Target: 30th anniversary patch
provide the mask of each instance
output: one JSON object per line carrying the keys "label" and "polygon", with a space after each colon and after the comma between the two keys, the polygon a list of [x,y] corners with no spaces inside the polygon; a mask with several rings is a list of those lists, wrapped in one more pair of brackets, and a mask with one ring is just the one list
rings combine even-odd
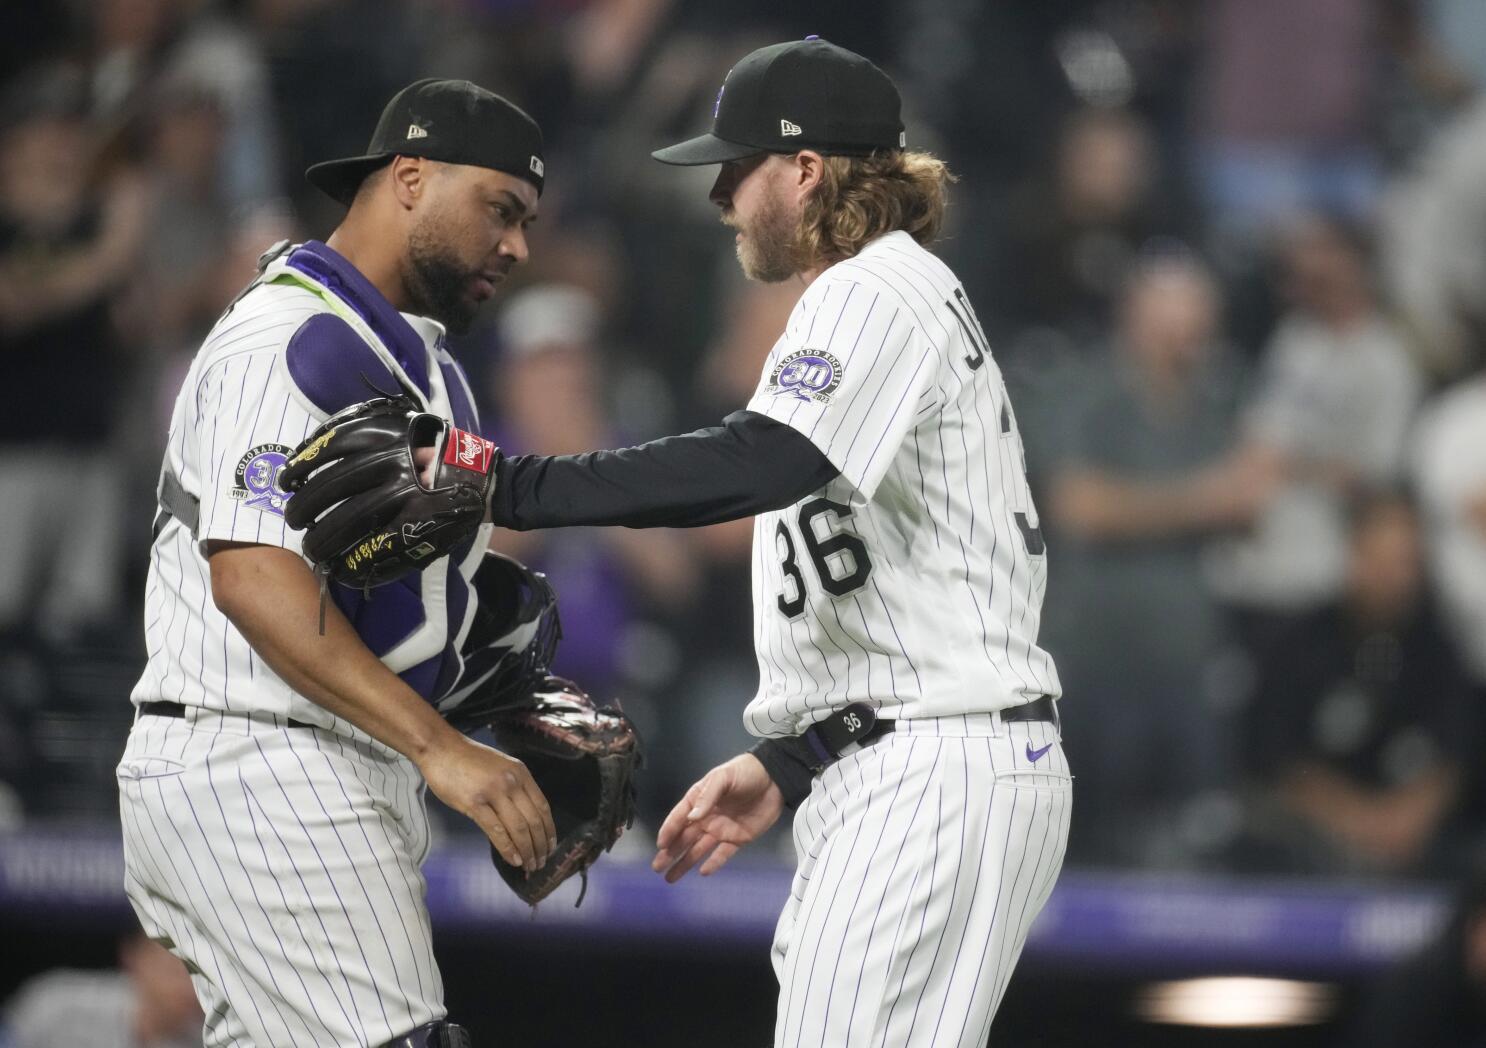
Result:
{"label": "30th anniversary patch", "polygon": [[280,487],[279,478],[286,461],[293,453],[293,448],[276,443],[259,445],[250,449],[238,460],[234,476],[235,482],[230,494],[233,499],[242,500],[245,508],[250,508],[283,516],[285,502],[291,496]]}
{"label": "30th anniversary patch", "polygon": [[819,350],[799,349],[783,357],[773,370],[765,390],[778,396],[787,394],[804,401],[826,403],[840,384],[842,369],[839,360],[831,354]]}

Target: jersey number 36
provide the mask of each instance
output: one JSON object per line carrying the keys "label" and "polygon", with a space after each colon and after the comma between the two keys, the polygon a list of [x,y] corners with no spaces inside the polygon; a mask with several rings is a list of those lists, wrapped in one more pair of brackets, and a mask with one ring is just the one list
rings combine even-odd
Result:
{"label": "jersey number 36", "polygon": [[[823,498],[817,498],[801,505],[797,518],[797,527],[822,588],[833,597],[845,596],[864,586],[873,568],[865,543],[858,536],[834,529],[833,523],[852,517],[851,507]],[[777,600],[779,611],[788,618],[794,618],[803,612],[807,602],[806,581],[799,565],[794,537],[784,521],[779,521],[776,531],[776,544],[781,554],[785,585]],[[823,525],[824,534],[817,530],[818,521]]]}

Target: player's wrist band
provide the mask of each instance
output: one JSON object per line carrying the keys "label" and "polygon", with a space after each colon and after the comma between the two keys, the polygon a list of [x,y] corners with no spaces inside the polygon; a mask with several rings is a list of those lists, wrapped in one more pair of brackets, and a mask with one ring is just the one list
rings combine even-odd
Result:
{"label": "player's wrist band", "polygon": [[813,778],[845,754],[851,745],[865,746],[891,732],[896,724],[892,719],[879,719],[874,708],[864,703],[853,703],[812,725],[801,735],[764,739],[750,749],[780,789],[787,806],[793,809],[809,795]]}

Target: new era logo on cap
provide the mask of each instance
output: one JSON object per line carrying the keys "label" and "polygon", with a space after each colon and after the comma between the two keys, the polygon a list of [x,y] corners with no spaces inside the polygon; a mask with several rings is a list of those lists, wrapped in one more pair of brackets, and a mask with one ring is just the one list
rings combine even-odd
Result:
{"label": "new era logo on cap", "polygon": [[428,131],[416,124],[410,124],[406,136],[407,140],[421,139],[428,137]]}
{"label": "new era logo on cap", "polygon": [[802,134],[802,128],[798,125],[786,119],[781,119],[780,124],[780,132],[781,136],[796,136]]}
{"label": "new era logo on cap", "polygon": [[544,163],[542,159],[532,154],[529,163],[529,168],[531,172],[540,178],[544,176]]}

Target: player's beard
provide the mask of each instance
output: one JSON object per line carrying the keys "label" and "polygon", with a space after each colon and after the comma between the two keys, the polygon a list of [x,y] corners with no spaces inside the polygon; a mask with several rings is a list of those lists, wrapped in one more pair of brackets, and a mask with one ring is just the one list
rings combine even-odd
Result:
{"label": "player's beard", "polygon": [[414,312],[440,322],[451,333],[462,334],[469,331],[481,303],[470,295],[470,287],[481,271],[467,267],[449,245],[449,239],[438,227],[438,214],[423,218],[409,235],[408,258],[404,281]]}
{"label": "player's beard", "polygon": [[758,211],[747,225],[733,224],[742,234],[736,249],[739,262],[746,277],[764,283],[776,283],[789,279],[804,268],[801,264],[802,248],[798,217],[789,211],[778,197],[770,195],[764,198]]}

